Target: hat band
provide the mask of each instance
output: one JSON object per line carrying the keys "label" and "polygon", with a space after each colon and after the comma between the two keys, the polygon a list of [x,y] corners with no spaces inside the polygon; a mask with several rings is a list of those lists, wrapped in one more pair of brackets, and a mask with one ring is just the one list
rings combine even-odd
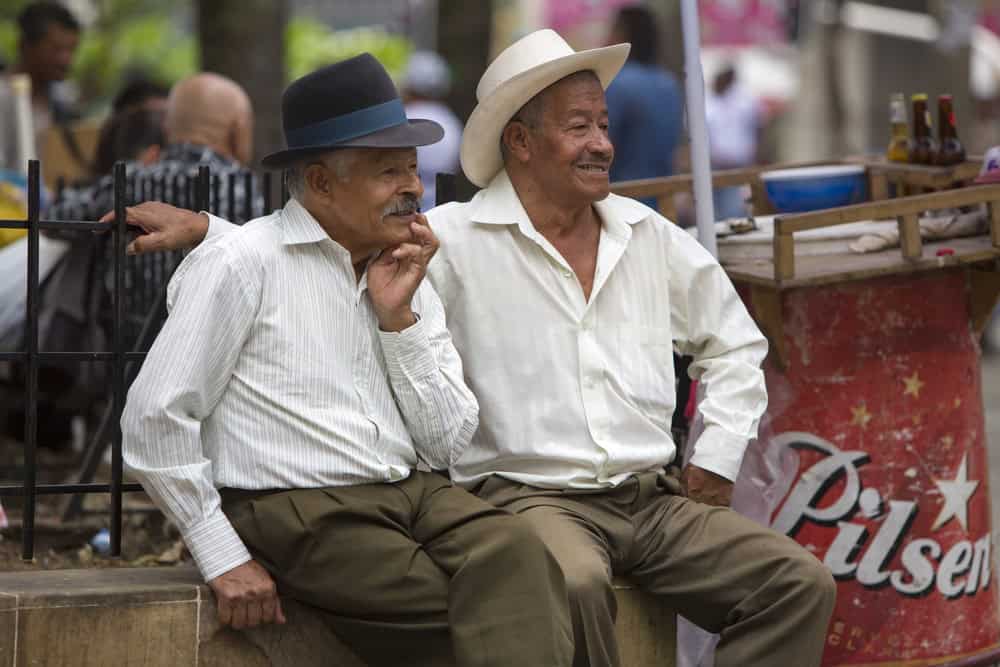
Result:
{"label": "hat band", "polygon": [[288,149],[294,149],[337,144],[387,128],[404,124],[408,122],[403,104],[399,97],[386,102],[298,128],[285,131]]}

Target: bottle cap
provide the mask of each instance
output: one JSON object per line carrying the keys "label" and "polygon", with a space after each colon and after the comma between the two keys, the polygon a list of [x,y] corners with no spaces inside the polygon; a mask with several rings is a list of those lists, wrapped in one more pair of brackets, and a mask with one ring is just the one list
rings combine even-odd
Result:
{"label": "bottle cap", "polygon": [[939,101],[952,101],[952,95],[950,94],[942,94],[938,96]]}
{"label": "bottle cap", "polygon": [[926,93],[919,93],[917,94],[913,94],[911,98],[912,101],[927,101],[928,97]]}

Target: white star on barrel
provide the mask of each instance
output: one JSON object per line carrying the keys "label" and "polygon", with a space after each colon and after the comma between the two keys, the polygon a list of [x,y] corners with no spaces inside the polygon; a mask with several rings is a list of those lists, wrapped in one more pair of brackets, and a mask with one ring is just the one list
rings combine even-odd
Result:
{"label": "white star on barrel", "polygon": [[967,476],[967,454],[963,459],[954,480],[946,481],[933,480],[939,489],[944,500],[944,503],[938,516],[931,528],[932,531],[936,531],[953,517],[957,519],[964,530],[968,531],[968,519],[967,506],[969,500],[979,485],[979,481],[968,481]]}

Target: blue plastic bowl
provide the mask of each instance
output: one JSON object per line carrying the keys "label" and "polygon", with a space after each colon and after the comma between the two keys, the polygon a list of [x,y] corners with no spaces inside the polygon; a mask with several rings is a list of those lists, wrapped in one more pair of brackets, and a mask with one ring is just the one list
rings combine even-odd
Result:
{"label": "blue plastic bowl", "polygon": [[857,165],[831,165],[777,170],[762,173],[761,178],[768,196],[775,210],[780,213],[796,213],[831,208],[867,201],[867,180],[864,167]]}

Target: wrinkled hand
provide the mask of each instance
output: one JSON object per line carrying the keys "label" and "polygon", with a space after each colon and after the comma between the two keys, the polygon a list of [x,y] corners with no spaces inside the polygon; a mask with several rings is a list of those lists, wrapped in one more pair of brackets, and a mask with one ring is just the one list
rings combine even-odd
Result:
{"label": "wrinkled hand", "polygon": [[684,468],[681,478],[681,482],[685,497],[709,505],[728,507],[731,502],[733,483],[729,480],[721,476],[690,464]]}
{"label": "wrinkled hand", "polygon": [[[143,234],[134,239],[126,248],[127,254],[134,255],[151,252],[192,248],[200,243],[205,237],[208,231],[209,221],[206,215],[179,208],[160,202],[146,202],[126,209],[126,224],[142,229]],[[101,217],[100,222],[115,222],[115,214],[113,210]]]}
{"label": "wrinkled hand", "polygon": [[273,579],[264,568],[255,561],[251,560],[236,567],[209,581],[208,584],[216,596],[220,623],[239,629],[247,627],[255,627],[263,623],[273,623],[284,624],[286,620],[282,610]]}
{"label": "wrinkled hand", "polygon": [[424,277],[430,260],[440,246],[424,215],[417,214],[416,221],[410,224],[411,240],[392,248],[385,249],[367,268],[368,291],[381,329],[385,331],[401,331],[414,323],[416,319],[411,309],[412,298]]}

